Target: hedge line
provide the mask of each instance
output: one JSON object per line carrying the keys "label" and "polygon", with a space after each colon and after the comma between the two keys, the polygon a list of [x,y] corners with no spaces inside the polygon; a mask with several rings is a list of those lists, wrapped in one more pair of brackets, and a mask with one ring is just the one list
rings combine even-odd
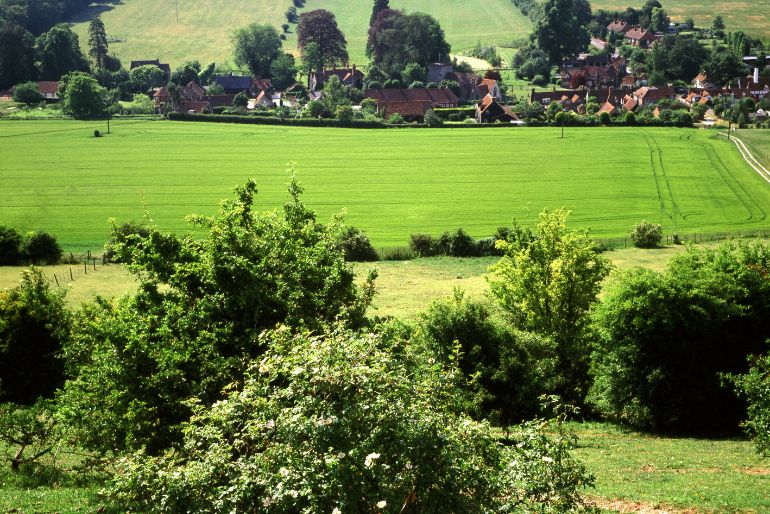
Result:
{"label": "hedge line", "polygon": [[376,128],[384,128],[387,126],[384,122],[369,120],[353,120],[348,122],[344,122],[334,119],[283,119],[271,117],[230,115],[197,114],[181,113],[173,112],[168,114],[168,119],[175,121],[195,121],[228,123],[274,125],[288,125],[318,127]]}

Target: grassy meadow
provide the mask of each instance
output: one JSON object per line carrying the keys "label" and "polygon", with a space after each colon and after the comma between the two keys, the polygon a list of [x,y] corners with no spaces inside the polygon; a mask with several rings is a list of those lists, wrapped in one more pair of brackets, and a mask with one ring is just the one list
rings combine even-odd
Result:
{"label": "grassy meadow", "polygon": [[748,146],[750,150],[757,160],[767,168],[770,169],[770,130],[766,129],[760,130],[742,130],[737,133],[738,137]]}
{"label": "grassy meadow", "polygon": [[[674,22],[684,22],[686,18],[693,17],[697,27],[709,28],[716,15],[721,15],[725,21],[726,31],[734,31],[741,30],[755,37],[770,38],[770,26],[767,22],[770,9],[770,0],[666,0],[660,2]],[[592,0],[591,5],[594,10],[602,9],[623,11],[629,6],[639,8],[644,4],[644,0]]]}
{"label": "grassy meadow", "polygon": [[188,231],[187,214],[214,214],[220,200],[231,197],[233,187],[253,177],[259,185],[256,207],[269,211],[285,202],[286,162],[295,160],[306,203],[325,219],[345,209],[347,222],[366,231],[377,248],[404,246],[411,233],[438,234],[461,227],[475,237],[486,237],[513,219],[530,226],[543,208],[571,208],[571,224],[590,228],[596,237],[622,237],[642,219],[663,224],[664,233],[725,232],[769,228],[770,189],[743,161],[732,144],[708,131],[665,128],[637,129],[568,129],[563,140],[558,129],[507,129],[363,130],[146,121],[113,121],[111,135],[94,139],[93,129],[106,129],[104,122],[61,121],[14,121],[0,124],[0,194],[6,199],[0,206],[0,222],[24,230],[46,230],[56,235],[67,251],[100,250],[109,234],[108,218],[141,220],[147,214],[161,230]]}
{"label": "grassy meadow", "polygon": [[[280,30],[281,24],[286,22],[284,14],[291,2],[287,0],[262,0],[256,3],[243,0],[179,0],[179,22],[177,17],[176,0],[133,0],[122,2],[98,0],[72,20],[82,46],[87,49],[87,22],[96,12],[101,13],[108,36],[120,41],[110,42],[110,51],[127,63],[131,60],[160,58],[162,62],[169,62],[173,67],[191,59],[197,59],[203,63],[214,61],[220,64],[233,61],[229,37],[233,30],[252,22],[271,24]],[[508,0],[471,1],[447,0],[439,5],[429,0],[394,0],[390,6],[410,12],[418,11],[430,14],[439,19],[448,41],[456,52],[475,45],[477,41],[487,44],[503,45],[530,30],[531,24]],[[347,40],[351,62],[362,66],[368,62],[365,53],[368,25],[372,6],[371,2],[349,2],[342,0],[310,0],[300,12],[322,8],[334,13]],[[285,48],[296,52],[295,24],[291,26]]]}

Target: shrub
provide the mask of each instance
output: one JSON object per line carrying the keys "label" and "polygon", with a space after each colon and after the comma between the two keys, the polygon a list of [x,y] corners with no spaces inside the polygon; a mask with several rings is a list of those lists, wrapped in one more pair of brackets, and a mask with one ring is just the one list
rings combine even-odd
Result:
{"label": "shrub", "polygon": [[468,257],[477,256],[478,252],[476,241],[461,228],[456,231],[456,233],[450,236],[449,245],[447,254],[454,257]]}
{"label": "shrub", "polygon": [[424,125],[428,127],[438,127],[443,125],[443,121],[438,115],[437,116],[431,108],[425,113],[424,120]]}
{"label": "shrub", "polygon": [[368,262],[380,260],[376,251],[372,246],[368,236],[360,230],[354,227],[350,227],[343,232],[341,242],[346,262],[347,261]]}
{"label": "shrub", "polygon": [[21,256],[22,238],[19,232],[12,228],[0,225],[0,265],[16,265],[19,263]]}
{"label": "shrub", "polygon": [[[611,287],[596,310],[594,318],[599,335],[594,344],[591,369],[594,380],[589,399],[602,414],[643,429],[693,434],[733,434],[745,412],[745,406],[720,380],[719,373],[743,373],[747,370],[746,357],[764,350],[764,342],[770,335],[770,249],[760,243],[727,242],[712,250],[692,250],[673,259],[663,273],[640,269],[631,270],[621,275]],[[714,412],[714,406],[719,406],[718,416]]]}
{"label": "shrub", "polygon": [[432,236],[425,234],[412,234],[410,237],[410,249],[416,253],[419,257],[426,257],[435,255],[434,250],[434,242]]}
{"label": "shrub", "polygon": [[55,237],[45,232],[30,232],[24,238],[22,245],[22,257],[29,262],[36,264],[44,264],[51,265],[59,262],[63,252]]}
{"label": "shrub", "polygon": [[740,395],[745,398],[748,404],[748,418],[743,425],[753,439],[760,454],[766,457],[770,457],[770,353],[764,356],[752,358],[753,363],[748,373],[738,376],[732,376],[731,379]]}
{"label": "shrub", "polygon": [[341,105],[336,108],[335,116],[337,120],[343,123],[348,123],[354,119],[354,113],[351,106],[347,105]]}
{"label": "shrub", "polygon": [[398,113],[393,113],[388,119],[388,124],[395,125],[400,125],[405,123],[405,122],[402,116]]}
{"label": "shrub", "polygon": [[426,359],[435,356],[446,365],[456,364],[464,377],[462,386],[469,396],[464,410],[476,419],[487,419],[496,424],[505,427],[539,415],[540,396],[552,392],[556,358],[553,343],[533,334],[513,331],[502,319],[496,319],[490,306],[486,303],[467,299],[457,291],[453,298],[435,301],[419,319],[419,328],[414,339],[415,343],[426,351]]}
{"label": "shrub", "polygon": [[658,224],[653,224],[644,220],[636,225],[630,233],[630,237],[634,245],[639,248],[654,248],[659,246],[662,239],[662,227]]}
{"label": "shrub", "polygon": [[63,350],[70,376],[61,395],[62,413],[84,448],[103,453],[144,448],[150,453],[159,453],[181,441],[181,423],[189,418],[193,396],[208,407],[221,398],[223,388],[239,378],[250,359],[258,358],[265,350],[256,336],[282,322],[296,330],[321,330],[325,323],[342,319],[354,327],[362,326],[371,297],[375,273],[371,273],[364,289],[357,287],[353,269],[345,262],[340,243],[342,228],[336,220],[324,225],[299,201],[302,190],[293,179],[289,185],[290,198],[281,211],[259,212],[254,210],[256,184],[252,181],[236,189],[235,199],[224,203],[212,218],[191,217],[192,222],[205,230],[205,237],[179,236],[159,233],[153,226],[142,244],[116,249],[118,255],[130,254],[128,267],[140,280],[139,292],[114,303],[100,302],[88,306],[77,319],[73,337]]}
{"label": "shrub", "polygon": [[110,221],[112,226],[110,240],[104,245],[104,259],[109,262],[124,263],[130,262],[131,255],[135,247],[141,244],[149,238],[150,230],[146,225],[130,221],[118,225],[114,219]]}
{"label": "shrub", "polygon": [[420,512],[567,511],[581,505],[580,490],[592,482],[582,466],[569,455],[572,440],[561,432],[549,439],[542,422],[521,427],[511,448],[500,445],[487,427],[454,413],[456,373],[435,363],[416,361],[397,349],[404,344],[372,334],[357,335],[338,329],[325,336],[292,335],[284,328],[263,337],[262,344],[269,348],[263,359],[252,367],[243,388],[230,392],[225,400],[207,408],[199,408],[184,429],[184,446],[178,454],[151,458],[140,452],[121,462],[113,484],[111,499],[119,509],[150,513],[191,512],[225,513],[263,509],[278,513],[311,512]]}
{"label": "shrub", "polygon": [[624,120],[627,125],[632,126],[636,125],[637,119],[637,118],[636,114],[630,111],[625,114]]}
{"label": "shrub", "polygon": [[608,112],[601,112],[599,116],[599,120],[601,124],[606,126],[611,124],[611,118]]}
{"label": "shrub", "polygon": [[0,293],[0,388],[0,402],[11,402],[27,405],[33,404],[38,397],[51,397],[63,381],[63,364],[58,354],[68,337],[70,318],[64,304],[63,291],[52,291],[39,269],[31,268],[22,272],[20,286]]}
{"label": "shrub", "polygon": [[13,100],[27,105],[36,104],[44,101],[44,97],[40,92],[37,83],[33,82],[27,82],[16,85],[13,94]]}
{"label": "shrub", "polygon": [[41,399],[31,406],[23,406],[10,403],[0,404],[0,442],[4,443],[0,447],[5,461],[9,463],[12,471],[19,471],[22,466],[34,463],[43,457],[53,453],[60,439],[60,432],[54,414],[53,401]]}

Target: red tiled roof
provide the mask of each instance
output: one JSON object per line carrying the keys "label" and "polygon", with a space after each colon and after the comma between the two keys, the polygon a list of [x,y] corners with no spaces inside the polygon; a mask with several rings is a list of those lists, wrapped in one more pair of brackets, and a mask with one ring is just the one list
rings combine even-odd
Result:
{"label": "red tiled roof", "polygon": [[57,81],[38,81],[37,83],[40,93],[44,95],[55,95],[57,94],[59,82]]}
{"label": "red tiled roof", "polygon": [[438,104],[451,104],[456,105],[458,102],[458,98],[451,90],[444,88],[414,88],[410,89],[404,88],[391,88],[389,89],[375,89],[367,91],[365,96],[368,98],[373,98],[381,102],[404,102],[427,101],[431,102],[435,106]]}
{"label": "red tiled roof", "polygon": [[404,117],[422,117],[432,106],[430,101],[424,100],[417,100],[413,101],[395,101],[385,102],[382,106],[383,116],[388,116],[397,113]]}
{"label": "red tiled roof", "polygon": [[625,37],[632,40],[637,41],[647,40],[650,41],[654,40],[655,38],[654,34],[653,34],[647,30],[640,27],[634,27],[625,33]]}
{"label": "red tiled roof", "polygon": [[607,26],[608,30],[612,32],[617,32],[624,33],[629,30],[629,24],[622,20],[615,20]]}

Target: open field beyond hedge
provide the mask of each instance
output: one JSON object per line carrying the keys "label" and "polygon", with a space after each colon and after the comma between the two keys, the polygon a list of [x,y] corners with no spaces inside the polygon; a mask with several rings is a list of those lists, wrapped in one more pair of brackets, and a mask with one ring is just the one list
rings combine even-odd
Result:
{"label": "open field beyond hedge", "polygon": [[475,237],[486,237],[515,218],[528,226],[543,208],[567,207],[573,211],[570,224],[589,227],[597,237],[623,236],[641,219],[664,224],[664,233],[727,232],[770,227],[770,186],[751,171],[732,144],[708,131],[666,128],[568,128],[562,141],[559,129],[474,129],[366,130],[144,121],[112,121],[112,134],[94,139],[93,129],[106,129],[105,122],[51,121],[17,121],[0,123],[0,196],[0,222],[22,230],[43,229],[56,235],[67,250],[101,249],[109,233],[108,218],[140,220],[146,211],[162,230],[183,231],[189,227],[184,218],[191,213],[212,214],[221,200],[230,197],[233,187],[255,177],[260,189],[256,205],[265,210],[279,207],[286,200],[287,161],[296,161],[299,180],[306,189],[305,201],[325,219],[346,208],[348,222],[367,231],[376,247],[405,246],[411,233],[424,232],[434,234],[462,227]]}
{"label": "open field beyond hedge", "polygon": [[[187,60],[197,59],[203,63],[214,61],[221,65],[226,61],[233,62],[229,36],[235,29],[253,22],[271,24],[280,31],[281,24],[286,22],[284,13],[292,3],[288,0],[266,0],[255,2],[243,0],[179,1],[179,22],[176,17],[176,2],[172,0],[135,0],[120,2],[98,0],[92,6],[73,20],[83,48],[87,50],[87,27],[89,18],[96,12],[101,12],[108,36],[121,40],[110,44],[110,51],[127,63],[131,60],[160,58],[162,62],[170,62],[173,67]],[[418,11],[430,14],[438,19],[454,52],[473,46],[477,43],[503,45],[528,32],[532,23],[519,12],[509,0],[446,0],[438,4],[429,0],[392,0],[391,7],[411,12]],[[299,13],[322,8],[334,13],[347,40],[351,62],[363,67],[368,61],[365,52],[368,24],[372,6],[371,2],[351,2],[343,0],[309,0]],[[290,51],[296,48],[295,30],[297,26],[292,24],[285,47]]]}
{"label": "open field beyond hedge", "polygon": [[[724,18],[727,32],[741,30],[755,37],[770,38],[770,26],[767,22],[767,14],[770,10],[770,0],[666,0],[660,2],[674,22],[684,22],[686,18],[692,17],[696,23],[696,27],[709,28],[715,16],[720,15]],[[590,2],[594,11],[599,9],[624,11],[628,6],[639,8],[644,4],[644,0],[595,0]]]}

